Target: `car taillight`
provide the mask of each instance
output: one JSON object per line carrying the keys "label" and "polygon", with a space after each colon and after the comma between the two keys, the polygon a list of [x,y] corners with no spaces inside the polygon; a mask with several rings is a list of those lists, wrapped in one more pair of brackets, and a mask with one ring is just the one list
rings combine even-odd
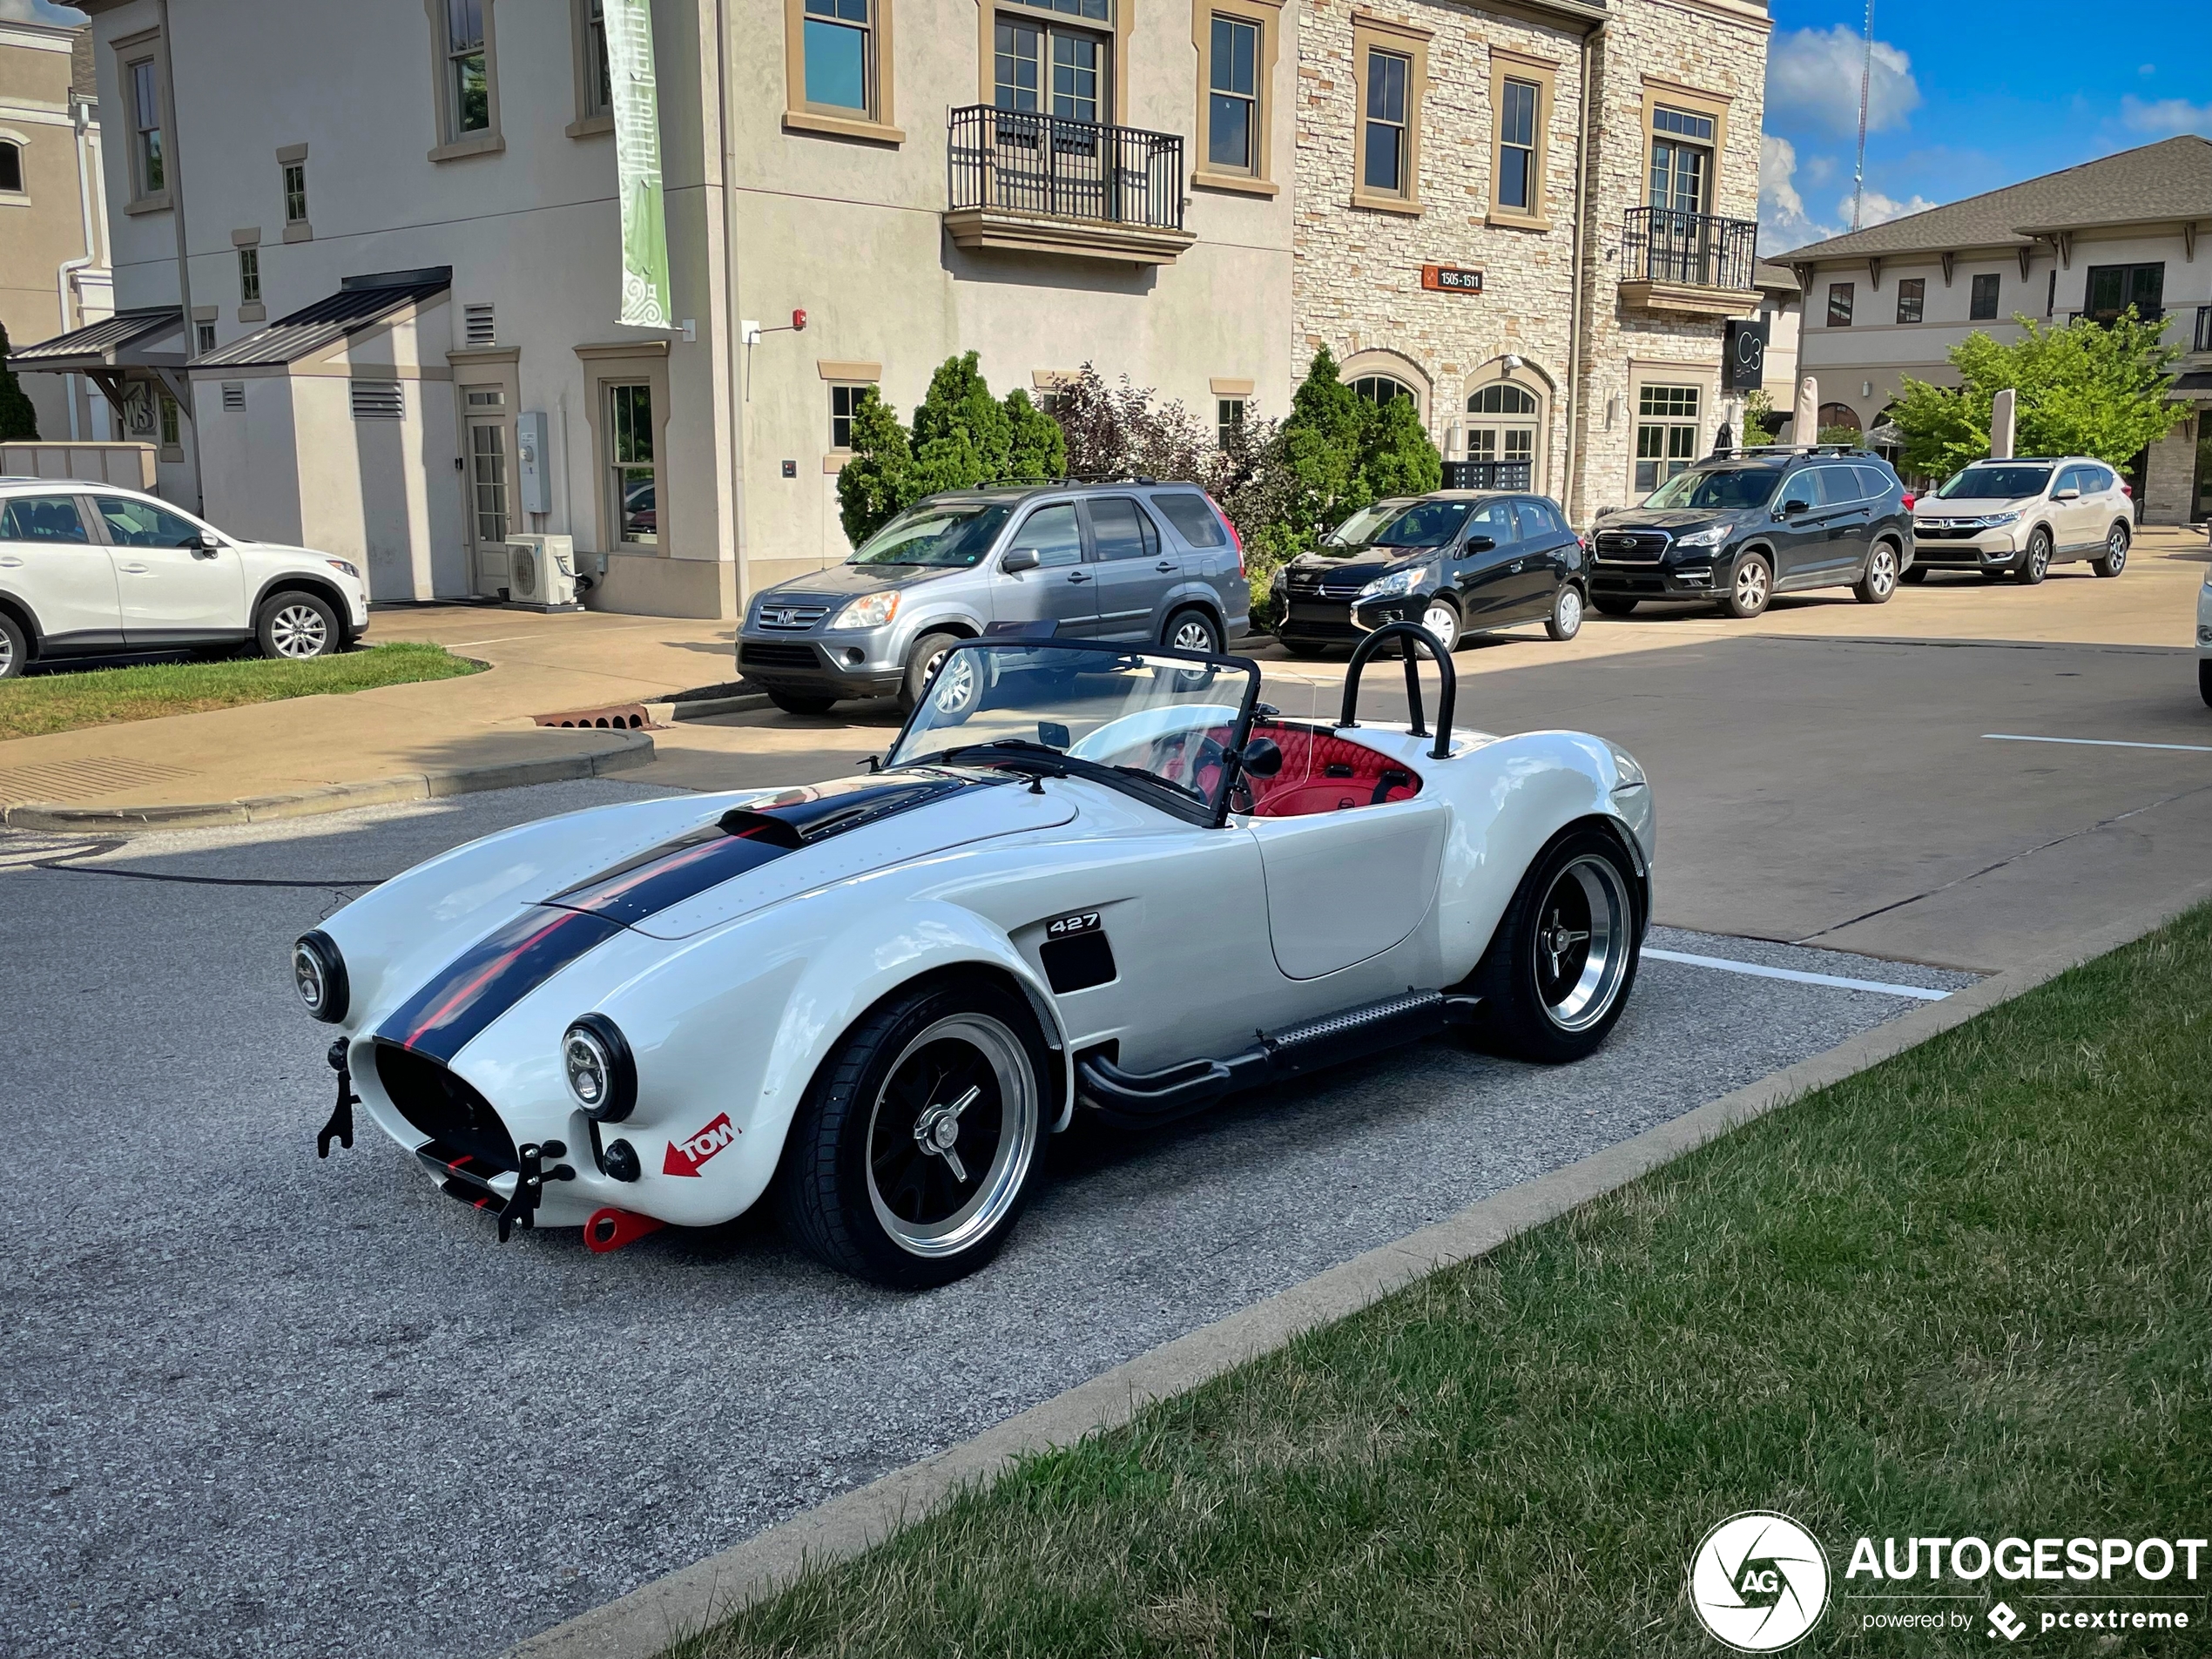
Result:
{"label": "car taillight", "polygon": [[2131,499],[2133,495],[2132,486],[2124,482],[2121,486],[2123,496]]}
{"label": "car taillight", "polygon": [[1211,497],[1209,493],[1204,497],[1227,529],[1238,557],[1240,578],[1247,576],[1244,550],[1240,535],[1234,523]]}
{"label": "car taillight", "polygon": [[1916,496],[1914,492],[1908,490],[1902,495],[1902,507],[1909,512],[1915,505]]}

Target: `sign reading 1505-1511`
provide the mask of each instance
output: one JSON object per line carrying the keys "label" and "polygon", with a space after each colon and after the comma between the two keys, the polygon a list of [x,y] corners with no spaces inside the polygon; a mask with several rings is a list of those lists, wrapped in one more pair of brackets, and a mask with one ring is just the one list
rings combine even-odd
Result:
{"label": "sign reading 1505-1511", "polygon": [[1483,273],[1479,269],[1470,269],[1428,263],[1421,267],[1421,280],[1423,290],[1461,293],[1480,293],[1483,287]]}

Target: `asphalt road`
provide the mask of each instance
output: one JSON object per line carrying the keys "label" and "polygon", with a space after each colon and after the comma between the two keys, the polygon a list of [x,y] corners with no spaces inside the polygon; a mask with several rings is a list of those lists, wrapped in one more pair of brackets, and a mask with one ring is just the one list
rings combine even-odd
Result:
{"label": "asphalt road", "polygon": [[[753,1219],[594,1258],[565,1230],[497,1245],[484,1218],[442,1197],[374,1130],[326,1163],[311,1149],[333,1091],[320,1033],[297,1011],[284,960],[289,941],[368,882],[495,826],[639,791],[594,781],[246,832],[152,839],[71,870],[31,867],[51,845],[1,836],[0,1069],[6,1080],[7,1339],[0,1366],[0,1649],[10,1655],[482,1656],[934,1450],[1152,1346],[1491,1193],[1642,1130],[1915,1006],[1907,999],[1649,961],[1625,1019],[1601,1055],[1571,1069],[1532,1069],[1434,1043],[1305,1085],[1242,1098],[1169,1131],[1124,1138],[1081,1130],[1054,1142],[1038,1200],[994,1267],[939,1293],[900,1297],[828,1274]],[[1794,948],[1655,930],[1654,946],[1891,983],[1954,988],[1968,976]]]}

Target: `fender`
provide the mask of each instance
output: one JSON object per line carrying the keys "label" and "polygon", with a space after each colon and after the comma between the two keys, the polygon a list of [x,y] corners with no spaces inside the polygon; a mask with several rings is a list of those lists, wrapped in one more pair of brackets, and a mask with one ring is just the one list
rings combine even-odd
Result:
{"label": "fender", "polygon": [[1220,593],[1208,583],[1199,578],[1186,578],[1176,584],[1155,608],[1153,621],[1153,637],[1157,639],[1168,619],[1176,610],[1195,607],[1205,611],[1222,635],[1223,649],[1227,650],[1230,636]]}

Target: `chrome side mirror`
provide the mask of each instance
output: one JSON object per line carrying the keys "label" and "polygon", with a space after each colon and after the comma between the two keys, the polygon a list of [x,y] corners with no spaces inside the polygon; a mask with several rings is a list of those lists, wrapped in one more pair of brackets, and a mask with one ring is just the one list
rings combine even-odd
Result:
{"label": "chrome side mirror", "polygon": [[1009,574],[1015,574],[1038,567],[1041,563],[1039,550],[1034,548],[1022,547],[1010,550],[1003,556],[1001,564],[1001,571]]}

